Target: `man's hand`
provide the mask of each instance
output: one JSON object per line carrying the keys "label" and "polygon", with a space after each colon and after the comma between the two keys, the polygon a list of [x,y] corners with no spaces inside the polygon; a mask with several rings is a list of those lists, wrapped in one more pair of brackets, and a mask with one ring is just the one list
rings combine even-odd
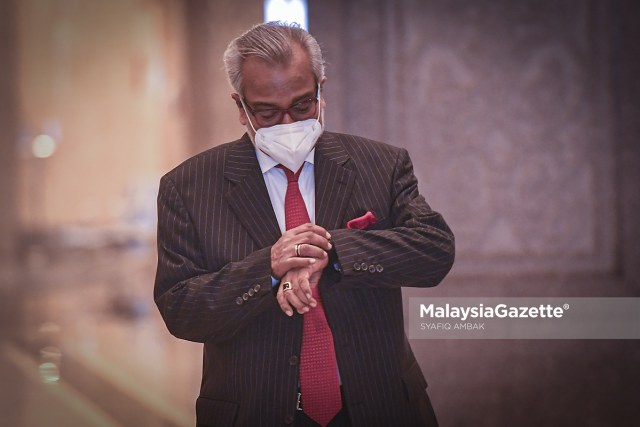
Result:
{"label": "man's hand", "polygon": [[325,257],[307,267],[303,267],[295,268],[287,272],[282,278],[276,296],[278,302],[283,312],[288,316],[293,316],[293,308],[300,314],[306,313],[312,308],[316,307],[317,302],[312,295],[312,289],[317,286],[324,269],[328,264],[328,257]]}
{"label": "man's hand", "polygon": [[325,265],[328,258],[326,251],[331,250],[331,244],[329,243],[330,235],[325,229],[317,225],[307,223],[291,229],[285,232],[282,236],[271,248],[271,265],[272,275],[276,278],[281,280],[288,271],[296,268],[309,267],[317,261],[325,260]]}

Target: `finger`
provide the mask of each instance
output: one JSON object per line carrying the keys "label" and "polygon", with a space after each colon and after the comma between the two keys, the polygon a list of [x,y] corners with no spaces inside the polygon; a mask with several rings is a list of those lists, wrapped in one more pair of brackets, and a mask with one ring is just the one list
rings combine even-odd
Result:
{"label": "finger", "polygon": [[303,294],[308,305],[312,307],[316,307],[317,301],[313,298],[312,294],[311,285],[309,279],[311,274],[307,271],[298,275],[298,282],[299,292]]}
{"label": "finger", "polygon": [[303,314],[309,311],[309,306],[301,300],[298,294],[299,290],[300,289],[296,288],[289,291],[284,291],[283,293],[284,297],[288,302],[291,306],[293,306],[299,314]]}
{"label": "finger", "polygon": [[279,305],[281,309],[287,316],[291,317],[293,314],[293,310],[290,305],[286,298],[284,296],[284,292],[282,288],[282,286],[281,285],[276,295],[277,300]]}
{"label": "finger", "polygon": [[313,245],[303,243],[299,243],[294,246],[294,253],[296,245],[299,245],[297,250],[296,256],[310,258],[322,259],[328,256],[326,251],[323,249]]}
{"label": "finger", "polygon": [[282,271],[286,272],[298,268],[304,268],[309,267],[319,261],[315,258],[301,257],[292,257],[276,264],[278,271]]}
{"label": "finger", "polygon": [[297,277],[296,281],[297,285],[294,291],[299,300],[303,303],[308,306],[314,307],[316,304],[315,300],[312,296],[311,290],[309,282],[309,278],[311,274],[309,270],[305,268],[306,269],[297,269]]}
{"label": "finger", "polygon": [[276,278],[282,278],[285,274],[287,272],[293,268],[307,267],[315,263],[318,259],[310,257],[296,257],[294,245],[290,247],[288,256],[274,256],[272,251],[271,268],[272,275]]}
{"label": "finger", "polygon": [[316,260],[316,262],[309,265],[308,268],[310,272],[310,274],[324,270],[324,268],[328,265],[329,261],[329,257],[328,256],[320,259],[312,258]]}
{"label": "finger", "polygon": [[291,232],[292,235],[297,235],[303,233],[311,233],[328,240],[332,237],[329,232],[321,226],[314,224],[310,223],[306,223],[288,230],[287,232]]}
{"label": "finger", "polygon": [[299,243],[311,245],[315,246],[324,250],[331,250],[331,245],[330,241],[323,236],[320,236],[317,234],[309,232],[304,232],[296,235],[292,243]]}

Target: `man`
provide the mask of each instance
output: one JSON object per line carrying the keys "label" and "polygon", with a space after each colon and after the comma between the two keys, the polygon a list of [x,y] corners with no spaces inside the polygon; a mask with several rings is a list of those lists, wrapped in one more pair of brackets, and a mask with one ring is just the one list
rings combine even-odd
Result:
{"label": "man", "polygon": [[204,343],[203,379],[196,409],[198,426],[275,426],[279,425],[428,426],[436,425],[423,376],[404,333],[401,286],[435,287],[451,269],[454,256],[454,237],[439,213],[433,212],[419,193],[407,150],[357,137],[323,131],[323,86],[326,81],[321,51],[315,39],[301,28],[275,22],[256,26],[229,44],[224,59],[240,121],[248,129],[242,139],[210,149],[188,160],[162,178],[159,191],[158,264],[154,297],[169,330],[177,337]]}

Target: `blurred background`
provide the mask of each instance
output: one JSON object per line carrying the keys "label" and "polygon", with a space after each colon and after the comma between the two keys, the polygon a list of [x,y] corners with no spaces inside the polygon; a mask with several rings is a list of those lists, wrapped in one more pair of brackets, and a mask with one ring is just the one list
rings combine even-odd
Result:
{"label": "blurred background", "polygon": [[[410,150],[421,190],[434,209],[442,212],[456,234],[458,254],[453,272],[437,289],[405,290],[405,296],[548,296],[639,297],[640,251],[640,143],[640,7],[631,0],[430,0],[308,0],[209,0],[1,0],[0,5],[0,426],[192,426],[200,378],[201,346],[172,338],[151,301],[155,266],[155,201],[159,176],[195,153],[239,137],[243,133],[220,60],[227,43],[271,12],[287,6],[294,14],[306,13],[308,29],[322,44],[328,63],[326,128],[385,141]],[[429,392],[443,426],[640,426],[640,345],[637,340],[416,340],[411,343],[429,382]]]}

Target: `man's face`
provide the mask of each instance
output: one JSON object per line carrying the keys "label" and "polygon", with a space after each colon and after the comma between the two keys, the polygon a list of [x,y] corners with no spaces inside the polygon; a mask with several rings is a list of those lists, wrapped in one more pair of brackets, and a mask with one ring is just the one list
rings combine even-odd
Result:
{"label": "man's face", "polygon": [[[274,65],[257,58],[249,58],[244,62],[242,70],[245,90],[244,99],[249,109],[265,109],[274,108],[287,109],[299,101],[309,98],[316,98],[318,89],[308,55],[303,48],[296,45],[291,63],[287,66]],[[239,121],[252,134],[254,133],[249,124],[245,111],[240,104],[239,109]],[[291,123],[295,121],[289,114],[285,114],[279,124]],[[253,126],[257,131],[261,126],[249,112]],[[237,103],[240,99],[238,94],[232,94]],[[324,99],[322,99],[318,108],[324,108]]]}

